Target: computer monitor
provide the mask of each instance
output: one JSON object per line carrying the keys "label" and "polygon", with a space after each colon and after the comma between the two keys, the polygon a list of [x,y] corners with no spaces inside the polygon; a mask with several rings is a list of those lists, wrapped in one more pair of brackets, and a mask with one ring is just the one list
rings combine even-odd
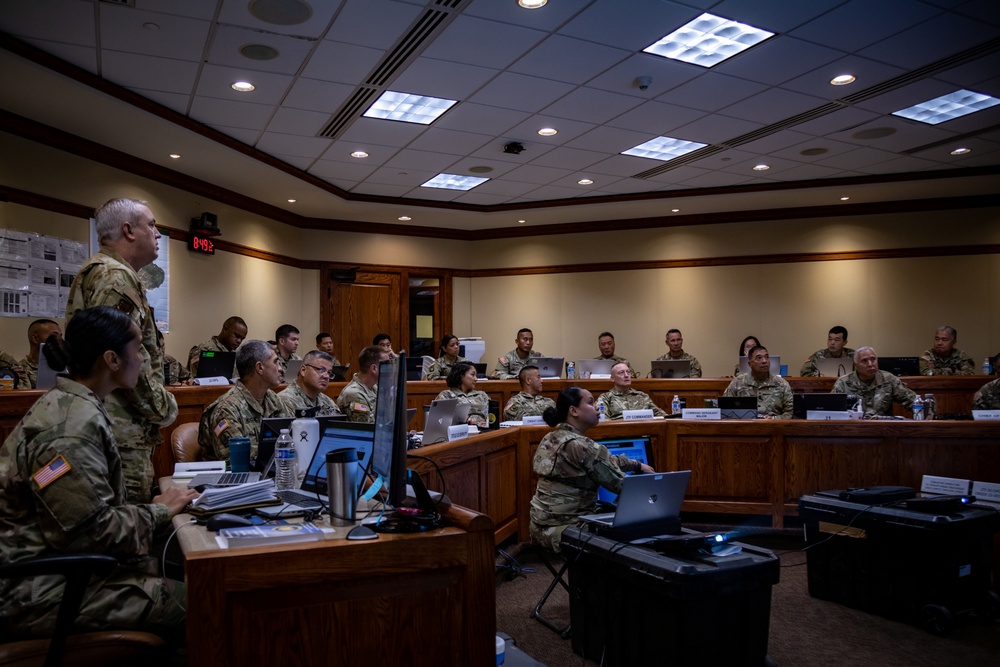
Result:
{"label": "computer monitor", "polygon": [[806,419],[809,411],[836,411],[840,412],[848,410],[853,406],[848,404],[846,393],[795,393],[793,397],[793,418]]}
{"label": "computer monitor", "polygon": [[235,365],[236,353],[229,351],[201,350],[196,377],[200,378],[217,377],[221,376],[230,379],[235,375]]}
{"label": "computer monitor", "polygon": [[919,366],[919,359],[916,357],[878,357],[878,364],[879,370],[885,371],[897,376],[916,376],[920,375]]}
{"label": "computer monitor", "polygon": [[[619,455],[624,454],[627,458],[640,461],[646,465],[653,466],[651,439],[647,436],[637,436],[639,437],[615,438],[597,440],[596,442],[606,447],[611,455]],[[598,499],[603,502],[614,503],[618,495],[600,486],[598,492]],[[630,475],[633,473],[625,473]]]}

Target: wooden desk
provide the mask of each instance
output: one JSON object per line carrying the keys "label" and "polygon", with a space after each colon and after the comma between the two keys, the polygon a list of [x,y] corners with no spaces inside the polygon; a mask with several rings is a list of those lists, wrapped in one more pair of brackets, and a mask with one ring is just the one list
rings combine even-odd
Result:
{"label": "wooden desk", "polygon": [[[453,506],[446,516],[450,526],[416,535],[382,535],[375,541],[350,542],[343,538],[346,528],[322,541],[226,550],[220,550],[203,527],[183,527],[178,534],[184,553],[188,596],[187,629],[188,663],[191,667],[233,665],[387,665],[463,667],[492,664],[494,654],[495,606],[492,523],[486,516]],[[187,522],[186,515],[175,517],[175,526]]]}

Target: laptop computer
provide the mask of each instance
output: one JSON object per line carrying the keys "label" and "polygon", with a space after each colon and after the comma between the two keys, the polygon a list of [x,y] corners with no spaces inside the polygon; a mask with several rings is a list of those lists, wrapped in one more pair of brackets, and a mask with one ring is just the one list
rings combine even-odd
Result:
{"label": "laptop computer", "polygon": [[757,400],[756,396],[746,397],[735,397],[721,396],[717,399],[722,419],[755,419],[758,417]]}
{"label": "laptop computer", "polygon": [[411,357],[407,357],[405,361],[406,365],[405,370],[407,381],[420,381],[425,373],[424,362],[424,358],[419,356],[413,356]]}
{"label": "laptop computer", "polygon": [[284,379],[285,383],[289,383],[295,380],[304,361],[300,359],[291,359],[286,362],[286,369],[284,375]]}
{"label": "laptop computer", "polygon": [[793,418],[806,419],[809,411],[828,411],[841,412],[851,409],[852,406],[848,404],[846,393],[794,393],[793,398]]}
{"label": "laptop computer", "polygon": [[916,357],[878,357],[878,364],[879,370],[885,371],[897,376],[916,376],[920,375],[919,366],[919,359]]}
{"label": "laptop computer", "polygon": [[616,511],[612,513],[584,515],[580,518],[589,524],[591,530],[607,537],[625,541],[659,534],[679,531],[680,526],[679,515],[691,473],[691,470],[675,472],[630,475],[624,479]]}
{"label": "laptop computer", "polygon": [[650,376],[653,378],[685,378],[690,376],[691,372],[691,360],[667,359],[669,360],[655,360],[651,361],[651,371]]}
{"label": "laptop computer", "polygon": [[36,389],[50,389],[54,386],[57,373],[50,366],[43,352],[45,343],[41,343],[39,349],[39,354],[36,381]]}
{"label": "laptop computer", "polygon": [[230,379],[235,375],[235,366],[236,352],[223,351],[202,350],[200,356],[196,375],[195,378],[222,377]]}
{"label": "laptop computer", "polygon": [[564,358],[548,357],[534,357],[529,359],[528,363],[536,366],[540,369],[540,374],[543,379],[557,379],[562,377],[564,365]]}
{"label": "laptop computer", "polygon": [[477,373],[477,379],[487,379],[487,363],[473,363]]}
{"label": "laptop computer", "polygon": [[375,424],[340,421],[330,423],[321,430],[320,440],[298,489],[287,491],[276,491],[276,495],[284,501],[283,504],[257,508],[259,514],[285,517],[316,510],[328,505],[326,457],[328,452],[346,448],[354,448],[358,453],[358,466],[355,479],[356,486],[360,488],[371,457],[375,428]]}
{"label": "laptop computer", "polygon": [[455,424],[466,423],[472,406],[468,403],[462,403],[457,399],[436,399],[431,402],[430,407],[425,417],[424,431],[420,442],[424,446],[448,441],[448,428]]}
{"label": "laptop computer", "polygon": [[341,382],[346,380],[346,375],[350,367],[349,363],[343,366],[332,366],[330,373],[330,382]]}
{"label": "laptop computer", "polygon": [[[770,374],[774,376],[780,375],[780,368],[781,364],[780,359],[780,355],[769,355],[769,360],[770,364],[769,369]],[[750,369],[748,359],[745,355],[739,358],[739,365],[740,373],[749,373]]]}
{"label": "laptop computer", "polygon": [[820,376],[827,377],[839,377],[847,375],[853,371],[854,366],[852,358],[846,356],[839,358],[830,358],[826,357],[818,358],[815,363]]}
{"label": "laptop computer", "polygon": [[242,485],[259,481],[261,477],[260,472],[224,472],[222,473],[201,473],[192,478],[188,483],[188,488],[208,487],[217,488]]}
{"label": "laptop computer", "polygon": [[612,359],[582,359],[577,361],[577,374],[580,379],[588,379],[595,375],[604,375],[610,377],[611,369],[617,362]]}
{"label": "laptop computer", "polygon": [[[640,437],[616,438],[597,440],[597,444],[605,446],[611,455],[624,455],[630,459],[639,461],[652,467],[653,463],[651,440],[649,436],[638,436]],[[615,503],[617,498],[616,494],[603,487],[598,488],[598,500],[607,503]],[[635,474],[630,472],[625,475]]]}

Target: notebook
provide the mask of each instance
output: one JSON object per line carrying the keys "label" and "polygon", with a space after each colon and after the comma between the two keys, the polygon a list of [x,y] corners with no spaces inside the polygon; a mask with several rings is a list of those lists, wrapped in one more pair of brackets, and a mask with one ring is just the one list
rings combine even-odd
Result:
{"label": "notebook", "polygon": [[599,376],[602,375],[610,377],[612,367],[619,362],[612,359],[582,359],[577,361],[577,376],[581,379],[588,379],[595,375]]}
{"label": "notebook", "polygon": [[[780,375],[780,355],[769,355],[769,361],[770,365],[769,370],[770,374],[774,376]],[[747,356],[741,356],[739,359],[739,367],[740,373],[749,373],[750,369]]]}
{"label": "notebook", "polygon": [[720,408],[721,418],[726,419],[755,419],[758,417],[757,400],[756,396],[746,397],[745,396],[737,397],[720,396],[718,399],[718,407]]}
{"label": "notebook", "polygon": [[236,352],[203,350],[200,355],[197,371],[196,378],[223,377],[229,379],[233,377],[235,365]]}
{"label": "notebook", "polygon": [[548,357],[534,357],[529,359],[528,363],[536,366],[540,369],[540,374],[543,379],[556,379],[562,377],[564,362],[564,358]]}
{"label": "notebook", "polygon": [[651,361],[651,371],[650,376],[653,378],[685,378],[690,376],[691,372],[691,360],[667,359],[669,360],[655,360]]}
{"label": "notebook", "polygon": [[336,421],[321,429],[321,438],[298,489],[289,491],[276,491],[275,493],[284,503],[256,509],[258,513],[271,516],[280,515],[284,517],[320,509],[328,504],[326,465],[326,454],[337,449],[354,448],[358,453],[358,466],[355,481],[359,489],[371,457],[375,428],[374,424]]}
{"label": "notebook", "polygon": [[[642,536],[644,526],[653,531],[659,531],[660,527],[676,523],[679,529],[679,515],[690,477],[691,470],[665,473],[638,474],[626,477],[623,481],[616,512],[611,513],[586,515],[580,518],[591,525],[596,531],[609,536],[631,532],[634,536],[620,539],[635,539]],[[609,529],[614,532],[606,532],[601,529]]]}
{"label": "notebook", "polygon": [[852,358],[846,356],[839,358],[830,358],[824,357],[816,359],[815,364],[821,377],[838,377],[847,375],[853,371],[854,366]]}

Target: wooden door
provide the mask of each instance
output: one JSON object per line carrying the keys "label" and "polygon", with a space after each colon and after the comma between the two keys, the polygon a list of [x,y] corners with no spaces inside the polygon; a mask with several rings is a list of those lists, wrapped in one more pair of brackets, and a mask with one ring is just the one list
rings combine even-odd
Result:
{"label": "wooden door", "polygon": [[395,350],[402,343],[403,335],[401,305],[404,301],[400,292],[401,276],[397,273],[359,272],[354,282],[331,282],[329,290],[329,317],[323,317],[334,340],[334,352],[343,363],[350,363],[351,367],[347,377],[357,370],[359,354],[363,348],[371,344],[373,337],[380,332],[388,333],[392,339]]}

